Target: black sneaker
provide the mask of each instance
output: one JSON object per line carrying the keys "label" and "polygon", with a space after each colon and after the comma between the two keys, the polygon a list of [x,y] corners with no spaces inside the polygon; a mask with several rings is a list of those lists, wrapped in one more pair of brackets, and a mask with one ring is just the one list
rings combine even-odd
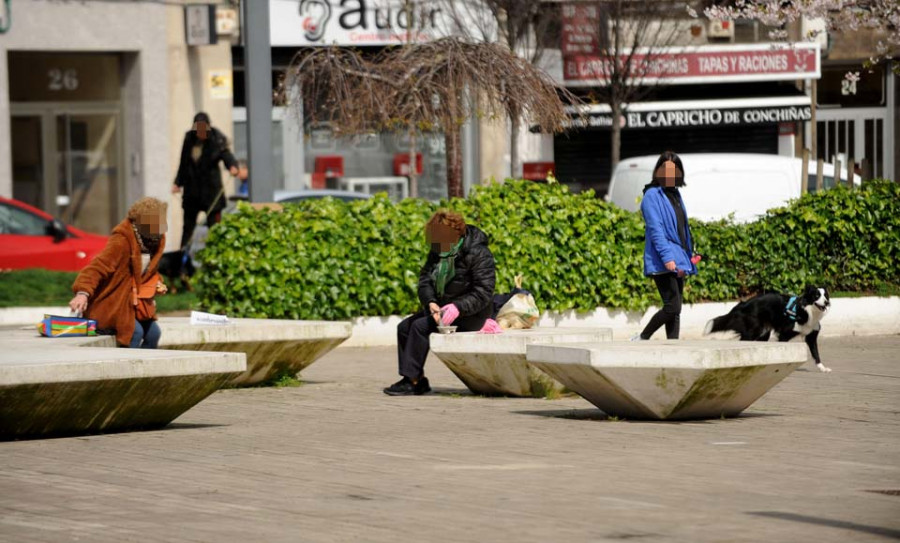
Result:
{"label": "black sneaker", "polygon": [[414,385],[411,380],[406,377],[389,387],[384,389],[384,393],[393,396],[421,395],[431,391],[427,378],[423,377]]}
{"label": "black sneaker", "polygon": [[427,378],[423,376],[418,382],[415,386],[415,390],[414,395],[422,395],[431,392],[431,388],[429,382]]}

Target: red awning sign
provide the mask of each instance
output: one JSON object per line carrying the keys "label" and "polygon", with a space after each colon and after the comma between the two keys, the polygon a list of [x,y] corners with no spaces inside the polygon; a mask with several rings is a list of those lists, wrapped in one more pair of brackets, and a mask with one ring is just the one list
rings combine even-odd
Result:
{"label": "red awning sign", "polygon": [[[726,46],[706,46],[669,48],[646,52],[638,51],[631,59],[631,81],[637,84],[652,84],[658,82],[669,84],[716,83],[758,81],[818,79],[821,73],[819,47],[817,43],[795,43],[786,45],[764,44]],[[564,54],[563,78],[570,85],[604,85],[613,69],[612,58],[591,54]],[[619,62],[620,68],[624,67],[628,53],[624,50]]]}

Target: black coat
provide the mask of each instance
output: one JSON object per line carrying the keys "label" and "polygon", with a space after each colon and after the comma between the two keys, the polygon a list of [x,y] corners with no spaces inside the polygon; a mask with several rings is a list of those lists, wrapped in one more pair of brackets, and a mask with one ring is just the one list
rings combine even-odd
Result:
{"label": "black coat", "polygon": [[224,193],[216,200],[223,188],[220,170],[218,164],[222,160],[227,168],[237,167],[237,162],[227,145],[227,138],[215,128],[210,128],[207,138],[204,142],[200,159],[195,163],[191,156],[192,148],[199,139],[194,131],[188,131],[185,136],[178,170],[175,180],[175,184],[183,189],[182,207],[186,209],[208,211],[211,207],[212,214],[220,211],[226,206],[226,198]]}
{"label": "black coat", "polygon": [[484,232],[476,227],[468,225],[464,242],[455,261],[455,277],[446,285],[444,296],[438,298],[432,273],[440,258],[437,252],[431,251],[419,275],[418,296],[423,308],[427,308],[430,302],[434,302],[441,306],[451,303],[455,304],[459,310],[461,317],[484,314],[486,319],[490,317],[495,286],[495,274],[496,268],[494,258],[488,246],[488,239]]}

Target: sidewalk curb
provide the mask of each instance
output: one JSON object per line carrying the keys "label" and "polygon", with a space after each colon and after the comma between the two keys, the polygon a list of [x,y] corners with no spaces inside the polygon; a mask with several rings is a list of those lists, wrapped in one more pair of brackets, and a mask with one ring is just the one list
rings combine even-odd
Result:
{"label": "sidewalk curb", "polygon": [[61,316],[68,316],[70,313],[70,307],[52,307],[45,306],[41,307],[16,307],[0,308],[0,326],[22,326],[31,324],[36,325],[43,317],[46,314]]}
{"label": "sidewalk curb", "polygon": [[[831,298],[832,306],[822,323],[821,337],[828,337],[900,334],[900,296],[887,297]],[[589,312],[577,312],[573,310],[561,312],[546,311],[537,324],[542,327],[607,327],[613,329],[613,340],[625,340],[640,332],[659,307],[650,307],[646,312],[609,309],[601,307]],[[396,346],[396,328],[403,316],[384,317],[364,317],[352,319],[354,333],[341,347]],[[681,316],[681,339],[704,339],[703,331],[709,319],[728,313],[737,301],[684,305]],[[714,334],[708,339],[722,339],[731,336],[728,334]],[[665,339],[664,331],[659,330],[652,339]]]}
{"label": "sidewalk curb", "polygon": [[[831,310],[822,322],[821,337],[829,337],[900,334],[900,296],[886,297],[833,298]],[[607,327],[613,329],[613,340],[625,340],[640,332],[658,308],[653,306],[644,312],[606,309],[601,307],[589,312],[577,312],[573,310],[558,312],[549,311],[543,313],[538,325],[542,327]],[[339,347],[361,347],[396,346],[396,326],[406,317],[394,315],[381,317],[360,317],[352,319],[353,331],[351,337]],[[708,319],[727,313],[737,302],[717,302],[684,305],[681,316],[681,339],[700,339]],[[22,326],[37,323],[45,314],[68,315],[69,307],[15,307],[0,309],[0,326]],[[654,339],[664,339],[665,333],[660,331],[655,334]],[[720,339],[728,334],[717,334],[709,337]]]}

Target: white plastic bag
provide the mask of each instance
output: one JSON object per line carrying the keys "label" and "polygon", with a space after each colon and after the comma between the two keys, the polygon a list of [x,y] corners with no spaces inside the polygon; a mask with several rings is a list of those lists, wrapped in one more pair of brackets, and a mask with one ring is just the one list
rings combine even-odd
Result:
{"label": "white plastic bag", "polygon": [[[503,329],[528,329],[533,327],[540,317],[540,312],[531,293],[518,293],[513,295],[511,299],[504,304],[498,312],[496,320]],[[516,276],[516,287],[521,290],[522,279],[522,275]]]}

